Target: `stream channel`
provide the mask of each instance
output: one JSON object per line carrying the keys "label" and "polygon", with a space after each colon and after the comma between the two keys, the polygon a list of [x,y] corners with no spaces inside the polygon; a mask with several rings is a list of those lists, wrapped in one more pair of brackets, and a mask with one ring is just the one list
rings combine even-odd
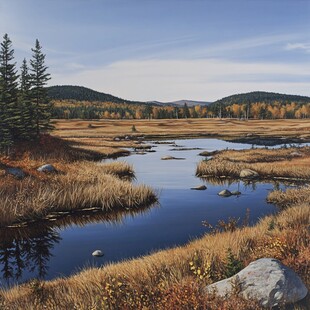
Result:
{"label": "stream channel", "polygon": [[[208,232],[208,228],[202,225],[202,221],[206,221],[214,226],[220,220],[226,220],[230,217],[240,218],[240,223],[248,213],[250,226],[266,215],[276,213],[277,209],[274,205],[265,203],[268,192],[282,185],[278,183],[251,183],[247,184],[241,181],[225,181],[221,184],[199,179],[195,176],[196,164],[204,158],[197,155],[204,150],[209,151],[227,149],[249,149],[251,145],[227,142],[216,139],[192,139],[190,140],[175,140],[176,145],[187,148],[201,148],[194,150],[171,150],[177,148],[169,144],[152,144],[154,152],[150,152],[143,155],[133,153],[131,156],[119,159],[133,165],[136,177],[135,183],[143,183],[154,188],[159,196],[159,204],[136,212],[124,212],[117,214],[104,215],[100,214],[79,214],[47,224],[19,230],[8,231],[0,235],[0,287],[7,287],[33,278],[50,279],[61,276],[69,276],[86,267],[101,266],[111,262],[116,262],[149,254],[155,251],[185,244],[193,239],[201,237]],[[239,190],[241,195],[224,198],[217,195],[222,189]],[[91,253],[98,248],[104,252],[104,256],[100,258],[92,257]],[[184,158],[184,160],[160,160],[165,155]],[[189,188],[203,184],[207,185],[207,189],[202,191],[193,190]]]}

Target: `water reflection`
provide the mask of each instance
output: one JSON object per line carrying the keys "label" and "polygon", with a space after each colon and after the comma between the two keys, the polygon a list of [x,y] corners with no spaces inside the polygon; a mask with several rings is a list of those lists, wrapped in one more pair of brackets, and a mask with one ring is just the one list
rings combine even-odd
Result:
{"label": "water reflection", "polygon": [[[50,259],[53,255],[53,249],[62,239],[60,235],[60,230],[73,225],[82,227],[90,223],[108,223],[112,225],[121,224],[125,217],[144,213],[151,207],[146,207],[141,209],[106,213],[96,211],[88,212],[79,212],[75,214],[68,215],[56,220],[43,222],[35,224],[30,227],[21,227],[0,229],[0,261],[2,282],[0,282],[0,286],[6,287],[18,282],[22,279],[26,279],[35,278],[44,279],[48,272]],[[25,273],[31,275],[30,277],[24,277]]]}
{"label": "water reflection", "polygon": [[48,268],[47,265],[54,245],[60,241],[61,239],[57,231],[50,227],[37,227],[37,229],[33,229],[26,231],[18,229],[14,231],[1,231],[0,252],[0,260],[2,267],[1,271],[3,280],[5,280],[6,284],[10,284],[10,280],[16,281],[22,277],[24,270],[26,270],[38,278],[43,278],[47,273]]}
{"label": "water reflection", "polygon": [[[231,178],[226,178],[228,177],[223,178],[212,176],[206,176],[198,178],[203,181],[208,183],[214,186],[230,186],[237,183],[238,189],[242,186],[245,188],[249,188],[253,190],[253,191],[256,190],[258,184],[267,184],[266,180],[243,180]],[[305,184],[303,183],[305,182],[293,181],[281,181],[281,182],[277,180],[268,180],[268,184],[272,185],[273,186],[272,190],[277,190],[292,186],[296,186]]]}

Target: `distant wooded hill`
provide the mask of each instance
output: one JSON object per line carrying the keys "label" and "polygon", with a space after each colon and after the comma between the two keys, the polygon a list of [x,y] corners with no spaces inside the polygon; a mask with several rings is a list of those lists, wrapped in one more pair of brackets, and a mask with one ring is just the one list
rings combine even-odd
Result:
{"label": "distant wooded hill", "polygon": [[238,104],[243,104],[252,103],[263,102],[267,104],[271,104],[277,102],[282,103],[280,104],[285,104],[293,102],[301,104],[306,103],[310,103],[310,97],[304,96],[283,94],[270,92],[256,91],[257,92],[252,92],[240,94],[232,95],[221,99],[214,102],[213,105],[221,104],[225,105]]}
{"label": "distant wooded hill", "polygon": [[185,102],[188,107],[193,107],[198,105],[205,106],[209,105],[213,102],[202,101],[188,100],[179,100],[177,101],[166,102],[152,101],[148,101],[147,103],[152,105],[167,106],[176,106],[180,107],[184,106]]}
{"label": "distant wooded hill", "polygon": [[128,103],[132,104],[136,103],[141,104],[142,102],[126,100],[120,98],[112,95],[92,90],[92,89],[80,86],[62,85],[64,86],[52,86],[47,88],[49,98],[52,100],[65,100],[88,101],[98,101],[103,102],[124,103]]}
{"label": "distant wooded hill", "polygon": [[273,119],[276,118],[310,118],[310,97],[305,96],[291,95],[268,92],[257,91],[229,96],[216,101],[208,107],[208,113],[215,116],[227,118],[231,117],[236,118]]}
{"label": "distant wooded hill", "polygon": [[95,91],[88,88],[77,86],[53,86],[48,88],[48,93],[54,104],[52,115],[53,118],[68,118],[97,119],[103,118],[124,119],[135,119],[152,118],[156,119],[175,118],[219,117],[228,118],[245,118],[264,119],[287,118],[310,118],[310,97],[302,96],[281,94],[268,92],[253,92],[229,96],[211,103],[204,101],[199,101],[183,100],[165,103],[156,101],[148,102],[141,102],[125,100],[111,95]]}

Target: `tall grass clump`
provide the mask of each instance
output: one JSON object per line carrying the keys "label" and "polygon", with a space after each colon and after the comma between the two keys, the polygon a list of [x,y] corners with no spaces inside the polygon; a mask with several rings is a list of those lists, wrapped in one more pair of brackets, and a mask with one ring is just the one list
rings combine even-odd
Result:
{"label": "tall grass clump", "polygon": [[289,206],[298,204],[307,203],[310,205],[310,185],[299,188],[294,188],[285,190],[287,191],[279,190],[273,191],[269,193],[267,197],[267,201],[281,207],[289,207]]}
{"label": "tall grass clump", "polygon": [[128,181],[122,180],[115,176],[127,172],[132,173],[132,167],[124,163],[116,163],[99,165],[91,162],[79,162],[71,165],[67,171],[52,175],[45,179],[40,179],[30,176],[20,181],[9,181],[1,185],[0,194],[2,199],[0,203],[0,225],[3,226],[22,221],[26,221],[30,219],[39,219],[47,215],[51,212],[64,211],[72,211],[80,209],[95,208],[101,209],[105,211],[129,208],[136,208],[150,204],[156,201],[156,196],[152,189],[146,186],[142,185],[135,186]]}

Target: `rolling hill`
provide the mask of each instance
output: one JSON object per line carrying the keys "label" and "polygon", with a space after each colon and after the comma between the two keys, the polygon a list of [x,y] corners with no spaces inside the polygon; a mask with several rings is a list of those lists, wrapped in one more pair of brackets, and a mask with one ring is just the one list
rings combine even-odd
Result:
{"label": "rolling hill", "polygon": [[109,102],[118,103],[143,104],[143,102],[125,100],[121,98],[108,94],[92,90],[92,89],[80,86],[62,85],[53,86],[47,87],[48,95],[50,99],[55,100],[68,100],[70,99],[80,101],[94,101]]}
{"label": "rolling hill", "polygon": [[188,107],[192,107],[198,105],[207,106],[211,104],[212,102],[203,101],[185,100],[177,100],[179,101],[163,102],[155,101],[151,101],[147,102],[148,104],[164,106],[175,106],[182,107],[186,103]]}
{"label": "rolling hill", "polygon": [[243,104],[259,102],[263,102],[271,104],[277,101],[283,104],[294,102],[301,104],[306,103],[310,103],[310,97],[305,96],[293,95],[282,94],[278,93],[258,91],[252,92],[232,95],[221,99],[214,102],[212,105],[217,105],[221,104],[225,106],[233,104]]}

